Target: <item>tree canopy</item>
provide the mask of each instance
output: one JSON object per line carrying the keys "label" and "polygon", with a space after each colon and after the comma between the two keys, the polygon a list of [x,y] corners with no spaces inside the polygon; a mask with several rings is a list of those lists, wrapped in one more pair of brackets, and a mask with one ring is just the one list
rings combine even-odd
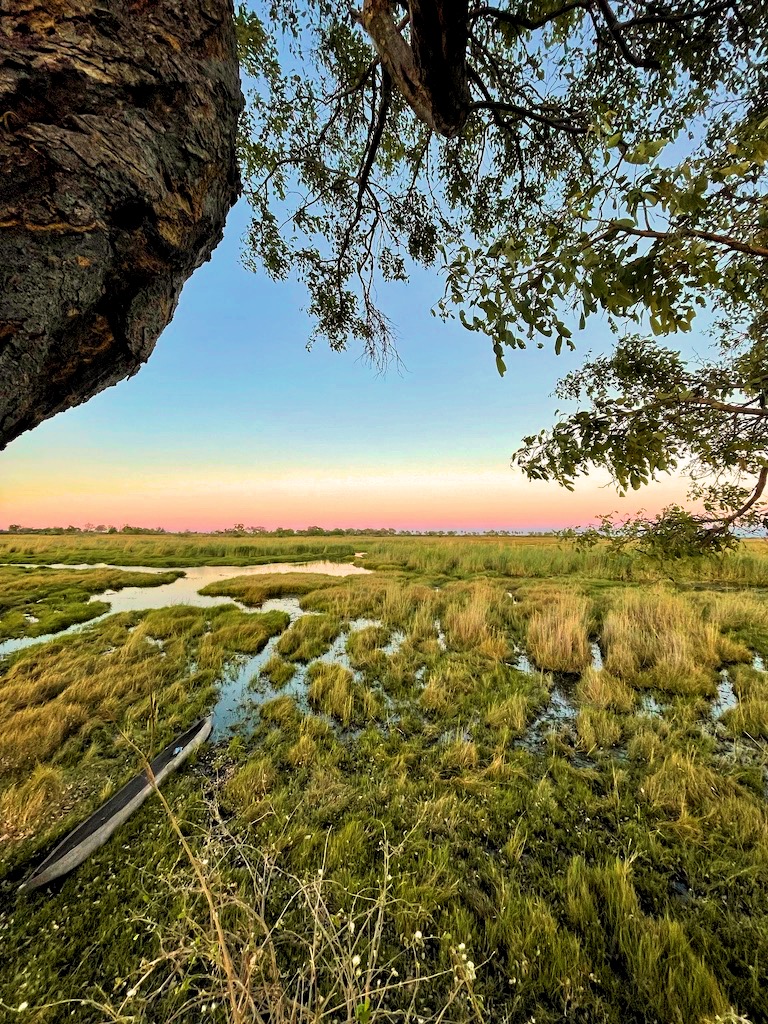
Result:
{"label": "tree canopy", "polygon": [[[392,326],[377,300],[379,282],[404,281],[414,263],[437,267],[446,285],[435,311],[487,337],[500,374],[514,349],[530,343],[588,347],[592,324],[601,317],[616,334],[616,348],[560,382],[558,394],[573,404],[551,429],[525,439],[515,459],[531,479],[554,479],[567,486],[592,466],[607,467],[620,489],[639,487],[658,473],[686,467],[704,512],[669,512],[695,545],[720,548],[735,528],[767,522],[762,497],[768,475],[766,324],[768,301],[768,74],[764,0],[536,0],[492,6],[460,0],[364,0],[361,9],[342,9],[326,0],[306,5],[270,0],[241,7],[237,18],[241,59],[251,91],[240,140],[245,186],[253,211],[245,261],[279,278],[296,271],[307,286],[316,332],[338,350],[360,339],[371,357],[384,361],[392,350]],[[700,365],[685,361],[669,338],[692,329],[697,313],[709,336],[710,352]],[[644,526],[663,532],[669,521]]]}

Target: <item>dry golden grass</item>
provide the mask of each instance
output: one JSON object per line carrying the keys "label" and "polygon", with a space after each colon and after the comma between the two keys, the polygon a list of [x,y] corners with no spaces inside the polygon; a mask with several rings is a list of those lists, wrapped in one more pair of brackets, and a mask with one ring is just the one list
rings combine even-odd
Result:
{"label": "dry golden grass", "polygon": [[768,629],[768,603],[764,598],[749,592],[740,591],[738,592],[713,592],[701,596],[700,600],[704,603],[708,617],[720,630],[735,630],[746,626],[750,627],[759,626]]}
{"label": "dry golden grass", "polygon": [[408,639],[413,645],[426,641],[434,641],[437,637],[437,632],[435,624],[435,612],[431,602],[422,604],[415,609],[408,624],[407,633]]}
{"label": "dry golden grass", "polygon": [[609,672],[634,685],[649,686],[676,693],[713,695],[715,691],[714,669],[721,661],[720,645],[722,637],[716,625],[703,619],[699,611],[687,598],[658,589],[641,591],[623,591],[615,596],[605,618],[602,637],[606,652],[605,667]]}
{"label": "dry golden grass", "polygon": [[502,590],[483,583],[463,587],[448,597],[442,611],[442,622],[449,648],[460,651],[476,650],[488,657],[501,660],[508,656],[509,646],[498,624],[498,612],[502,597]]}
{"label": "dry golden grass", "polygon": [[18,784],[9,786],[0,795],[0,842],[23,834],[44,817],[51,806],[59,804],[64,794],[66,786],[62,770],[49,765],[37,765],[26,780]]}
{"label": "dry golden grass", "polygon": [[731,734],[741,734],[764,739],[768,738],[768,699],[748,698],[739,702],[737,707],[727,710],[722,717],[722,721]]}
{"label": "dry golden grass", "polygon": [[592,705],[597,708],[627,713],[631,711],[635,705],[636,693],[624,682],[604,669],[600,670],[590,666],[583,673],[577,689],[577,696],[580,702]]}
{"label": "dry golden grass", "polygon": [[446,746],[441,760],[443,769],[460,771],[477,767],[479,760],[478,750],[474,742],[458,736]]}
{"label": "dry golden grass", "polygon": [[555,593],[550,602],[532,612],[528,621],[527,644],[529,655],[535,664],[544,670],[573,673],[582,672],[591,662],[591,650],[589,640],[589,626],[591,603],[586,597],[572,592]]}

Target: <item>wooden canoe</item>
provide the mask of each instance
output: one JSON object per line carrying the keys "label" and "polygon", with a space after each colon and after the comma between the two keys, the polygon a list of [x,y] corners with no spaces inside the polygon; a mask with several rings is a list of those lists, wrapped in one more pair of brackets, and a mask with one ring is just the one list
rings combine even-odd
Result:
{"label": "wooden canoe", "polygon": [[[155,787],[145,769],[113,795],[95,812],[66,836],[42,862],[20,887],[20,891],[30,891],[46,884],[79,866],[88,856],[104,844],[117,828],[127,820],[149,796]],[[212,715],[199,720],[170,744],[150,762],[151,772],[157,785],[178,768],[210,735],[212,727]]]}

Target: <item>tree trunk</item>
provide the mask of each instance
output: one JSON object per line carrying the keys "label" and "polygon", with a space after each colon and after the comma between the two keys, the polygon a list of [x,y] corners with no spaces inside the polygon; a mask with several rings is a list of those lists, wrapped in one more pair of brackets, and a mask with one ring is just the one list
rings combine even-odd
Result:
{"label": "tree trunk", "polygon": [[363,8],[356,16],[371,39],[381,60],[401,94],[417,116],[435,132],[449,138],[459,134],[467,121],[471,100],[467,79],[468,0],[409,0],[410,37],[406,40],[395,23],[392,0],[364,0]]}
{"label": "tree trunk", "polygon": [[37,0],[0,0],[0,448],[44,419],[84,401],[105,388],[138,371],[173,314],[183,283],[220,241],[227,212],[240,193],[235,151],[237,118],[242,107],[231,0]]}

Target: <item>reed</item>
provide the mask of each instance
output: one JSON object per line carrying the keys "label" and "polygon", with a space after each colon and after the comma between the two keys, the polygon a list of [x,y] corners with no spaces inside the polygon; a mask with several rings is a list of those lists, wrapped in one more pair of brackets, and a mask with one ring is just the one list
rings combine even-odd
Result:
{"label": "reed", "polygon": [[705,622],[700,613],[687,598],[664,590],[622,592],[616,595],[605,617],[602,636],[606,654],[605,666],[608,671],[632,685],[647,686],[682,694],[713,694],[715,690],[713,671],[721,661],[721,634],[714,622]]}
{"label": "reed", "polygon": [[537,666],[545,670],[570,673],[582,672],[591,663],[591,650],[589,640],[589,631],[591,604],[587,597],[574,593],[559,593],[547,604],[533,611],[528,621],[527,632],[527,645],[530,656]]}
{"label": "reed", "polygon": [[576,691],[579,701],[599,709],[609,710],[627,713],[632,710],[636,702],[636,694],[625,682],[610,673],[605,669],[599,670],[589,665],[582,675]]}
{"label": "reed", "polygon": [[309,667],[308,674],[309,685],[308,698],[311,705],[320,712],[338,720],[346,727],[355,722],[364,722],[378,715],[380,708],[379,700],[372,692],[355,681],[352,672],[340,665],[317,662]]}

